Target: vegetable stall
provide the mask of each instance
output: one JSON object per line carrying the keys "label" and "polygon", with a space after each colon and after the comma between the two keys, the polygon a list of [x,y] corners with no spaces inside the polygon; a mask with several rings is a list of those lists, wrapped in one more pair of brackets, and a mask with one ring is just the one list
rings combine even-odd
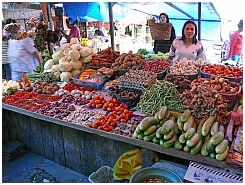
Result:
{"label": "vegetable stall", "polygon": [[23,78],[16,82],[3,80],[3,127],[8,129],[11,138],[18,138],[26,145],[28,149],[58,163],[88,175],[95,171],[104,163],[112,167],[116,160],[124,150],[137,147],[142,150],[142,165],[146,167],[152,164],[151,159],[155,153],[159,153],[190,161],[198,162],[224,169],[231,168],[242,169],[242,134],[238,131],[242,124],[242,69],[232,66],[226,66],[222,64],[205,64],[204,60],[192,61],[184,59],[173,63],[169,60],[153,56],[160,54],[146,55],[130,52],[120,53],[108,48],[93,54],[93,49],[87,46],[81,46],[75,38],[68,44],[63,44],[53,55],[46,58],[34,73],[27,75],[23,73]]}

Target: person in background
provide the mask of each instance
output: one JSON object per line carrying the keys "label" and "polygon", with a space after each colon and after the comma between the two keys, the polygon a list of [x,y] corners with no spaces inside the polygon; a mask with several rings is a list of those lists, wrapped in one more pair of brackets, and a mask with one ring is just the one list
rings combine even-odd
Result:
{"label": "person in background", "polygon": [[170,49],[168,59],[172,60],[173,62],[178,61],[184,58],[195,61],[199,59],[200,58],[204,61],[206,61],[206,57],[203,46],[201,42],[197,40],[197,27],[195,23],[193,21],[189,20],[187,21],[186,21],[182,29],[182,37],[180,38],[176,38],[173,42]]}
{"label": "person in background", "polygon": [[71,38],[77,38],[80,43],[81,36],[80,38],[80,32],[79,28],[75,25],[77,22],[77,21],[72,22],[74,23],[70,23],[70,18],[67,18],[66,20],[66,24],[67,26],[70,30],[69,35],[65,33],[65,31],[59,28],[54,29],[57,31],[60,31],[67,40],[68,43],[70,43]]}
{"label": "person in background", "polygon": [[[22,78],[22,71],[27,74],[31,74],[36,67],[36,59],[40,65],[42,60],[37,50],[34,46],[34,43],[32,39],[33,38],[27,37],[24,38],[19,40],[15,40],[11,39],[8,42],[8,57],[10,61],[11,72],[12,80],[14,81],[18,80]],[[7,24],[7,19],[6,22]]]}
{"label": "person in background", "polygon": [[4,27],[6,24],[6,22],[4,21],[2,21],[2,79],[10,80],[12,79],[11,76],[11,71],[9,61],[10,63],[8,56],[8,43],[9,37],[7,33],[5,32],[4,31]]}
{"label": "person in background", "polygon": [[229,32],[229,39],[228,39],[222,44],[221,51],[221,62],[227,60],[228,58],[228,56],[230,48],[230,42],[231,36],[233,33],[234,32]]}
{"label": "person in background", "polygon": [[[155,40],[154,43],[154,47],[153,49],[154,53],[158,53],[158,51],[164,53],[168,53],[171,45],[173,41],[176,37],[176,35],[174,27],[172,25],[171,31],[171,35],[169,40]],[[160,23],[169,23],[169,18],[167,14],[165,13],[161,13],[159,17],[160,21]]]}
{"label": "person in background", "polygon": [[243,43],[243,34],[242,36],[243,28],[243,19],[241,19],[237,26],[238,26],[238,30],[233,33],[231,37],[230,43],[230,47],[229,56],[228,56],[230,60],[232,60],[236,62],[241,62],[242,49]]}

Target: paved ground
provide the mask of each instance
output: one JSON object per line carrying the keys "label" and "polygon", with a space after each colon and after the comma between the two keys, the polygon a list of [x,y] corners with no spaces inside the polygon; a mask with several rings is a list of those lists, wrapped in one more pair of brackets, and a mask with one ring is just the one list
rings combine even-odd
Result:
{"label": "paved ground", "polygon": [[33,153],[24,150],[20,142],[15,141],[13,142],[3,143],[3,149],[2,154],[3,152],[2,175],[2,183],[59,183],[89,183],[88,177],[82,174],[64,167]]}

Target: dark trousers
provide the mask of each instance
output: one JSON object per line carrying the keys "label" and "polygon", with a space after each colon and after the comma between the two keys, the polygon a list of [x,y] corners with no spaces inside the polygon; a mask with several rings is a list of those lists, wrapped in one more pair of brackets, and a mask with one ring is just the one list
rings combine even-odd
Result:
{"label": "dark trousers", "polygon": [[8,64],[2,64],[2,79],[11,80],[11,72],[10,65]]}

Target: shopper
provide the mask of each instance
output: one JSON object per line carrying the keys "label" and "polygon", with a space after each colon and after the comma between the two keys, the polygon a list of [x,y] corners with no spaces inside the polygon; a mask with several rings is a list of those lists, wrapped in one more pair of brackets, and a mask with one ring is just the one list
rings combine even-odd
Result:
{"label": "shopper", "polygon": [[95,29],[95,34],[98,36],[104,36],[104,34],[100,29],[99,27],[96,31]]}
{"label": "shopper", "polygon": [[[171,35],[169,40],[155,40],[154,43],[154,47],[153,49],[154,53],[162,52],[163,53],[168,53],[171,45],[173,41],[176,37],[175,30],[173,26],[172,25],[171,31]],[[165,13],[161,13],[159,17],[160,21],[160,23],[169,23],[169,18],[167,14]]]}
{"label": "shopper", "polygon": [[203,46],[201,42],[197,40],[196,35],[197,37],[197,27],[195,23],[193,21],[189,20],[187,21],[186,21],[182,29],[182,37],[180,38],[176,38],[173,42],[170,49],[169,54],[169,59],[173,61],[173,62],[178,61],[184,58],[195,61],[200,58],[204,61],[206,60],[206,58]]}
{"label": "shopper", "polygon": [[33,40],[29,37],[25,37],[25,38],[17,40],[10,39],[8,42],[8,57],[10,61],[11,72],[12,80],[16,81],[22,78],[22,71],[27,74],[33,73],[33,71],[36,67],[36,59],[40,65],[42,60],[37,50],[34,46],[34,44]]}
{"label": "shopper", "polygon": [[65,31],[59,28],[54,29],[57,31],[60,31],[66,39],[69,44],[71,39],[72,38],[77,38],[80,43],[80,32],[79,28],[75,25],[77,22],[78,21],[74,21],[73,23],[70,22],[70,18],[67,18],[66,20],[66,24],[67,26],[70,30],[69,34],[66,34]]}
{"label": "shopper", "polygon": [[241,62],[242,49],[243,43],[243,38],[242,34],[243,30],[243,19],[241,19],[237,26],[238,26],[238,30],[233,33],[231,37],[230,44],[229,59],[230,59],[236,62]]}
{"label": "shopper", "polygon": [[10,62],[8,58],[8,43],[9,37],[7,33],[5,32],[4,31],[4,27],[6,24],[6,22],[4,21],[2,21],[2,79],[10,80],[12,79],[11,76],[11,71],[9,62]]}
{"label": "shopper", "polygon": [[233,33],[234,32],[229,32],[229,39],[228,39],[225,41],[224,42],[222,45],[221,50],[221,61],[224,61],[228,59],[229,52],[230,48],[230,42],[231,36]]}

